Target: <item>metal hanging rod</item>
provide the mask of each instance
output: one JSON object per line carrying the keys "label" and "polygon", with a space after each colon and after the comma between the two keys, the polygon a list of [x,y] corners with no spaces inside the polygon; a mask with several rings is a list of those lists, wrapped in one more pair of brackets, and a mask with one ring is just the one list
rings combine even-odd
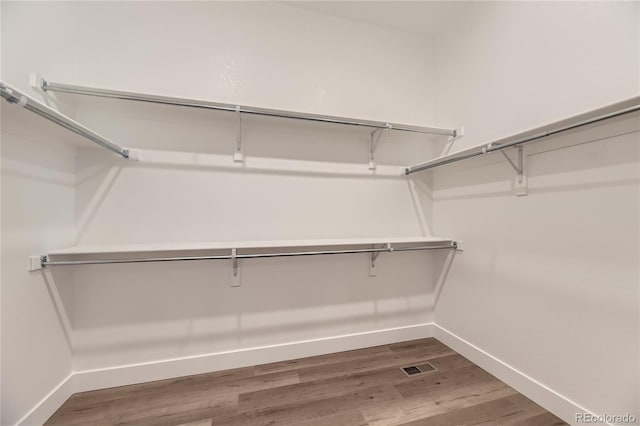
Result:
{"label": "metal hanging rod", "polygon": [[0,94],[7,102],[24,108],[50,121],[103,147],[120,155],[125,158],[129,158],[129,151],[79,123],[52,108],[45,105],[5,82],[0,82]]}
{"label": "metal hanging rod", "polygon": [[393,123],[375,121],[335,116],[311,114],[281,110],[237,105],[200,100],[156,95],[73,85],[51,82],[41,79],[41,88],[45,91],[67,93],[92,96],[153,103],[187,107],[201,108],[265,116],[303,120],[373,128],[388,129],[411,132],[450,136],[456,137],[457,129],[449,129]]}
{"label": "metal hanging rod", "polygon": [[369,253],[414,251],[423,250],[455,249],[459,246],[453,241],[445,245],[436,245],[396,248],[390,247],[362,249],[317,251],[295,252],[263,253],[251,254],[239,254],[200,256],[166,257],[139,258],[125,259],[87,260],[50,261],[47,255],[40,257],[41,267],[73,265],[110,264],[135,263],[163,262],[182,261],[217,260],[249,259],[260,258],[287,257],[302,256],[325,255]]}
{"label": "metal hanging rod", "polygon": [[[581,114],[568,119],[545,126],[546,127],[569,121],[570,124],[562,125],[556,128],[539,132],[529,136],[513,140],[514,136],[475,147],[415,165],[409,167],[405,169],[405,174],[408,175],[477,156],[536,141],[564,132],[617,117],[640,110],[640,97],[636,97],[619,103],[600,108],[589,113]],[[594,117],[583,119],[584,115],[592,115],[599,114]],[[602,111],[612,111],[606,113],[600,114]]]}

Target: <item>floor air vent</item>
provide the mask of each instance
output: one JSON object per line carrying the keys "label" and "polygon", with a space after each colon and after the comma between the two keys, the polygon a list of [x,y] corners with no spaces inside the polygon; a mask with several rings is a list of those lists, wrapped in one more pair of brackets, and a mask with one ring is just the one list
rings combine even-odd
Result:
{"label": "floor air vent", "polygon": [[425,373],[433,372],[438,370],[431,364],[427,363],[411,366],[401,368],[403,373],[408,376],[413,376]]}

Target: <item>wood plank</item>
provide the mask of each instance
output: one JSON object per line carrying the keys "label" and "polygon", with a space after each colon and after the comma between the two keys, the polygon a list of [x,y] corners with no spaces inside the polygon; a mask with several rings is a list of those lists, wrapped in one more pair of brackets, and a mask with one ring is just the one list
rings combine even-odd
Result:
{"label": "wood plank", "polygon": [[469,366],[474,365],[471,361],[456,353],[451,355],[434,358],[429,360],[429,363],[433,365],[437,369],[440,371],[445,371]]}
{"label": "wood plank", "polygon": [[183,423],[176,426],[212,426],[212,420],[214,419],[208,418],[210,419],[201,420],[187,423]]}
{"label": "wood plank", "polygon": [[84,406],[79,406],[71,408],[65,403],[48,419],[45,425],[50,426],[65,426],[88,425],[104,425],[109,423],[106,419],[107,414],[113,403],[109,401],[101,403],[100,405],[93,405],[89,404]]}
{"label": "wood plank", "polygon": [[156,381],[85,392],[75,394],[64,404],[70,407],[76,407],[102,403],[106,401],[112,401],[120,399],[129,399],[141,395],[150,395],[156,393],[165,393],[169,387],[173,391],[178,392],[182,389],[188,389],[194,386],[199,386],[209,384],[217,384],[246,378],[254,376],[254,367],[240,368],[220,371]]}
{"label": "wood plank", "polygon": [[413,377],[409,380],[400,383],[396,383],[394,386],[403,397],[427,396],[434,392],[438,392],[446,388],[457,387],[490,381],[500,382],[485,371],[474,365],[441,372],[429,373]]}
{"label": "wood plank", "polygon": [[258,375],[276,372],[287,371],[315,366],[330,364],[336,362],[343,362],[351,360],[359,360],[382,354],[389,354],[392,352],[386,345],[373,347],[321,355],[272,363],[255,366],[255,374]]}
{"label": "wood plank", "polygon": [[151,422],[167,418],[170,414],[176,418],[171,418],[172,423],[179,423],[175,420],[179,418],[181,422],[192,418],[183,414],[196,411],[202,412],[200,419],[230,414],[237,411],[238,398],[241,393],[264,390],[269,391],[280,387],[299,383],[299,378],[296,371],[283,372],[250,377],[218,383],[205,383],[177,393],[170,389],[165,393],[133,398],[123,401],[119,401],[110,407],[108,417],[118,424],[147,424],[147,419]]}
{"label": "wood plank", "polygon": [[388,346],[390,350],[395,352],[399,352],[407,350],[412,350],[436,344],[444,345],[435,338],[426,338],[424,339],[420,339],[409,341],[401,342],[390,344]]}
{"label": "wood plank", "polygon": [[323,399],[358,391],[370,387],[386,384],[405,378],[404,374],[397,368],[378,370],[303,383],[272,389],[240,394],[239,411],[245,411],[269,407],[274,407],[310,401],[317,399]]}
{"label": "wood plank", "polygon": [[333,415],[325,416],[314,419],[311,419],[298,423],[297,426],[368,426],[369,424],[360,412],[356,410],[345,412]]}
{"label": "wood plank", "polygon": [[437,342],[430,345],[404,351],[385,353],[362,359],[351,360],[303,368],[298,370],[302,382],[310,381],[343,375],[347,372],[351,374],[360,372],[388,367],[401,367],[411,365],[422,362],[428,361],[434,358],[455,354],[451,349],[444,345]]}
{"label": "wood plank", "polygon": [[[151,423],[170,420],[173,424],[233,413],[237,411],[239,393],[254,391],[299,383],[298,373],[293,371],[246,377],[246,372],[233,371],[229,373],[219,372],[215,374],[193,376],[167,381],[161,384],[155,382],[149,386],[120,387],[121,394],[106,392],[106,400],[101,400],[97,395],[81,398],[82,404],[76,400],[70,400],[62,406],[46,424],[50,425],[85,424],[126,424],[130,423],[145,424],[150,419]],[[197,414],[191,415],[184,414],[190,412]]]}
{"label": "wood plank", "polygon": [[534,415],[541,414],[545,412],[543,408],[539,406],[532,401],[520,394],[516,394],[483,403],[434,416],[413,421],[408,423],[404,423],[403,426],[446,426],[469,425],[481,425],[492,426],[498,424],[502,425],[515,424]]}
{"label": "wood plank", "polygon": [[222,424],[229,426],[243,426],[284,425],[297,425],[304,421],[375,405],[399,400],[403,397],[390,385],[381,385],[334,397],[296,404],[284,405],[276,407],[269,407],[214,419],[213,425]]}
{"label": "wood plank", "polygon": [[139,395],[130,399],[119,399],[115,401],[107,401],[81,407],[68,408],[64,405],[44,424],[56,426],[123,424],[164,424],[168,422],[173,425],[184,422],[204,419],[236,412],[238,403],[238,394],[206,394],[199,390],[183,391],[177,392],[154,393],[147,396]]}
{"label": "wood plank", "polygon": [[127,407],[114,407],[108,414],[105,422],[100,424],[142,426],[171,426],[182,423],[198,421],[235,413],[237,409],[237,396],[230,395],[222,397],[218,396],[209,400],[199,399],[191,401],[193,395],[189,395],[176,401],[166,401],[162,404],[155,404],[151,407],[142,403],[135,403]]}
{"label": "wood plank", "polygon": [[379,426],[398,425],[456,410],[512,395],[518,393],[504,384],[494,379],[487,380],[468,386],[457,386],[440,389],[431,393],[427,396],[421,395],[404,399],[399,401],[367,408],[361,410],[365,418],[371,426]]}
{"label": "wood plank", "polygon": [[539,414],[517,422],[512,424],[522,426],[538,426],[542,425],[547,426],[564,426],[568,424],[548,411],[544,413]]}

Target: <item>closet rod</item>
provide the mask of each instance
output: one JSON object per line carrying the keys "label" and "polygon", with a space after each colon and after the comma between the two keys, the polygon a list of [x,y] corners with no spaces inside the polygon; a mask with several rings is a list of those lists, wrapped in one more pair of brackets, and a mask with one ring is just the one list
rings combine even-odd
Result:
{"label": "closet rod", "polygon": [[103,147],[120,155],[125,158],[129,158],[129,151],[110,141],[104,137],[73,120],[52,108],[45,105],[8,84],[0,81],[0,94],[8,103],[23,107],[27,110],[32,112],[50,121]]}
{"label": "closet rod", "polygon": [[[591,118],[582,120],[550,130],[543,131],[530,136],[507,142],[496,141],[456,153],[451,154],[442,158],[438,158],[406,168],[404,173],[407,175],[422,171],[485,154],[528,143],[540,140],[547,137],[581,127],[610,119],[640,110],[640,97],[638,97],[620,103],[635,102],[635,105],[615,110],[614,111]],[[610,106],[592,111],[595,113],[612,107]],[[576,118],[586,115],[585,113],[575,117]],[[569,121],[572,119],[562,120]]]}
{"label": "closet rod", "polygon": [[249,114],[329,123],[347,125],[421,133],[439,135],[451,136],[455,137],[458,132],[454,129],[448,129],[366,120],[336,116],[310,114],[290,111],[237,105],[200,100],[165,96],[98,88],[51,82],[41,79],[41,88],[46,91],[66,93],[153,103],[187,107],[201,108]]}
{"label": "closet rod", "polygon": [[250,259],[257,258],[289,257],[298,256],[326,255],[368,253],[393,252],[415,251],[420,250],[453,249],[457,249],[457,243],[454,241],[447,245],[395,248],[391,247],[363,249],[341,250],[318,251],[298,252],[264,253],[252,254],[222,255],[180,257],[167,257],[145,258],[123,259],[95,260],[61,261],[50,261],[47,255],[41,257],[41,267],[72,265],[109,264],[134,263],[162,262],[181,261],[214,260]]}

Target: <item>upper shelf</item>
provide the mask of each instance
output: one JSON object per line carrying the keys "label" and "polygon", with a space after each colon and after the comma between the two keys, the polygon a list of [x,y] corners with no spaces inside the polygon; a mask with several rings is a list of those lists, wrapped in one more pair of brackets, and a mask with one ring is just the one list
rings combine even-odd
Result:
{"label": "upper shelf", "polygon": [[249,241],[203,242],[189,243],[167,243],[145,244],[113,245],[81,245],[48,252],[52,256],[111,254],[125,254],[148,253],[209,251],[236,249],[251,250],[278,249],[296,249],[323,248],[331,247],[336,248],[341,248],[378,245],[384,244],[399,245],[414,245],[448,243],[452,242],[450,238],[430,237],[381,237],[376,238],[328,239]]}
{"label": "upper shelf", "polygon": [[481,144],[408,167],[405,171],[406,175],[451,163],[515,146],[520,146],[527,143],[537,141],[556,134],[630,113],[640,110],[640,95],[625,100],[557,121],[487,143]]}
{"label": "upper shelf", "polygon": [[38,101],[5,82],[0,81],[0,95],[9,103],[17,107],[21,107],[38,115],[60,126],[120,155],[125,158],[129,158],[129,151],[113,142],[54,109]]}
{"label": "upper shelf", "polygon": [[229,104],[197,99],[193,99],[156,95],[144,93],[81,86],[52,82],[42,79],[40,84],[42,89],[49,92],[58,92],[144,102],[218,110],[239,113],[321,122],[354,126],[361,126],[376,129],[396,130],[456,137],[460,130],[377,121],[335,116],[314,114],[274,109]]}

